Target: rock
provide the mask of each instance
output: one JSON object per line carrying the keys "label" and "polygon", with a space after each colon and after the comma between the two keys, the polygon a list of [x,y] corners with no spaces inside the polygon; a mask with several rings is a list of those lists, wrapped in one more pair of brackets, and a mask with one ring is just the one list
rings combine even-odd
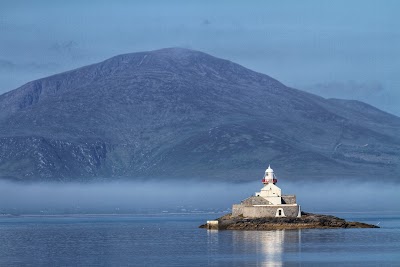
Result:
{"label": "rock", "polygon": [[[234,217],[230,214],[225,215],[217,219],[218,221],[218,230],[272,230],[295,229],[317,229],[346,228],[380,228],[379,226],[358,222],[348,222],[341,218],[330,215],[315,214],[302,212],[302,216],[298,218],[275,217],[255,218],[253,219],[240,217]],[[200,226],[200,228],[208,228],[207,223]]]}

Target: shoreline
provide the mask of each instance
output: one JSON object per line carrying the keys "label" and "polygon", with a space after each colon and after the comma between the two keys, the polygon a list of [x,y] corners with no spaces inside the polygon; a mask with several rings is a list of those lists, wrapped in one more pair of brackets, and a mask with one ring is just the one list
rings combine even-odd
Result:
{"label": "shoreline", "polygon": [[380,228],[379,226],[360,222],[351,222],[341,218],[331,215],[316,214],[304,212],[302,212],[300,217],[293,218],[287,217],[274,217],[252,218],[245,218],[241,216],[232,216],[232,214],[227,214],[217,219],[211,223],[207,223],[199,226],[199,228],[222,230],[282,230],[305,229],[326,229],[349,228]]}

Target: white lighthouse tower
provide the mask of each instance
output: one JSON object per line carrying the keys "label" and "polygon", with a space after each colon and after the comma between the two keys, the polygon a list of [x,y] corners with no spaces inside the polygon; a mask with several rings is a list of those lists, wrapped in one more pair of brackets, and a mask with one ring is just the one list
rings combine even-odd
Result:
{"label": "white lighthouse tower", "polygon": [[271,165],[269,165],[265,172],[265,174],[262,180],[262,183],[265,185],[271,183],[276,184],[277,182],[277,180],[274,174],[273,169],[269,166]]}
{"label": "white lighthouse tower", "polygon": [[273,170],[269,165],[265,172],[265,174],[262,180],[262,182],[264,185],[260,192],[256,192],[255,195],[258,196],[262,197],[271,203],[271,204],[276,205],[282,204],[281,193],[281,189],[275,185],[277,182],[277,180],[274,174]]}

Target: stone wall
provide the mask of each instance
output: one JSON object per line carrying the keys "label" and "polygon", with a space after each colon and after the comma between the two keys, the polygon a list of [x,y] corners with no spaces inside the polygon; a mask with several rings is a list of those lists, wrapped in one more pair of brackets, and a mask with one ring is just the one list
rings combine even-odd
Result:
{"label": "stone wall", "polygon": [[262,205],[267,205],[271,203],[262,197],[258,196],[252,196],[242,201],[241,204],[243,204],[245,206]]}
{"label": "stone wall", "polygon": [[296,196],[294,195],[282,195],[282,204],[296,204]]}
{"label": "stone wall", "polygon": [[297,217],[298,213],[299,206],[297,205],[273,205],[269,206],[259,206],[243,207],[242,209],[244,218],[245,217],[251,218],[266,217],[275,217],[279,208],[283,209],[285,217]]}
{"label": "stone wall", "polygon": [[242,215],[243,213],[243,211],[244,205],[240,204],[233,204],[232,209],[232,216],[237,216],[235,217]]}

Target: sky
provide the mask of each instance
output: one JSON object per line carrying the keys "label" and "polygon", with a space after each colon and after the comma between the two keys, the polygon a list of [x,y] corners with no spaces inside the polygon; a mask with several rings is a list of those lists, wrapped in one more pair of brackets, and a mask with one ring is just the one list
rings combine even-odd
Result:
{"label": "sky", "polygon": [[104,60],[115,55],[171,47],[183,47],[201,51],[230,60],[279,80],[288,86],[308,91],[329,98],[357,99],[373,105],[383,110],[400,116],[400,15],[400,1],[374,1],[368,0],[341,1],[306,0],[298,1],[210,1],[206,0],[168,1],[159,0],[133,1],[78,1],[40,0],[34,1],[0,0],[0,94],[16,88],[29,81]]}

